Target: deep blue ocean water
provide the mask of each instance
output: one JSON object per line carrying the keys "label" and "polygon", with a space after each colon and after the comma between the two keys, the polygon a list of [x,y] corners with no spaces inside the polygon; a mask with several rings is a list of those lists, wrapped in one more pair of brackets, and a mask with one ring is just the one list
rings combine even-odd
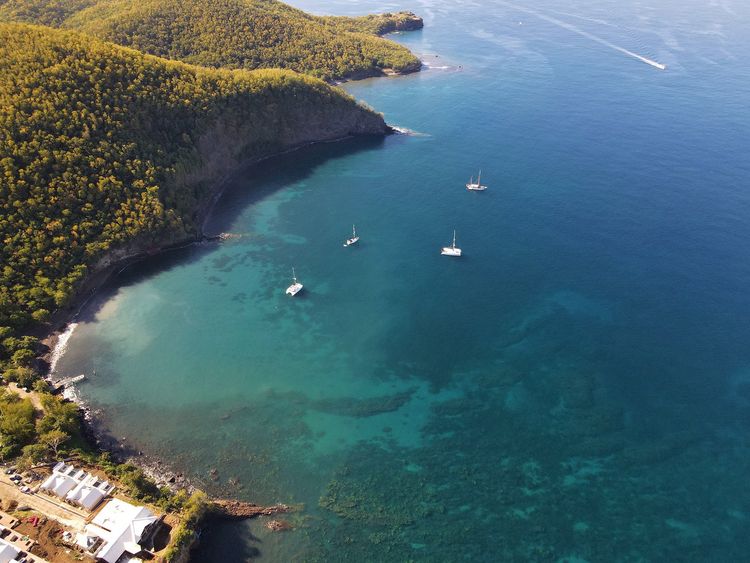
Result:
{"label": "deep blue ocean water", "polygon": [[[750,7],[738,0],[684,1],[542,0],[518,5],[501,2],[298,0],[293,5],[317,13],[355,14],[408,8],[425,17],[425,30],[393,36],[422,56],[429,67],[417,75],[349,83],[344,87],[411,134],[317,146],[265,162],[238,175],[210,218],[210,231],[240,235],[226,242],[181,250],[124,270],[84,311],[57,372],[94,374],[78,390],[100,413],[113,435],[148,454],[163,456],[213,492],[259,502],[298,505],[291,532],[269,533],[263,520],[207,528],[197,561],[248,561],[747,561],[750,556],[750,242]],[[457,260],[438,255],[455,228],[465,256]],[[293,265],[306,291],[295,299],[284,296]],[[468,193],[462,185],[481,168],[487,192]],[[356,248],[341,247],[354,222],[362,239]],[[633,55],[668,65],[663,72]]]}

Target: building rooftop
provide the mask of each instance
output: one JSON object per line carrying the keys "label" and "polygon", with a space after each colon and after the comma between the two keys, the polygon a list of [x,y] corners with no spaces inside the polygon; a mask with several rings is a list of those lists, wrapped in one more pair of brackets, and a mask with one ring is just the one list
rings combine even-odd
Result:
{"label": "building rooftop", "polygon": [[0,539],[0,563],[10,563],[13,561],[15,561],[20,552],[20,550],[4,540]]}
{"label": "building rooftop", "polygon": [[96,557],[110,563],[116,563],[124,553],[135,555],[142,550],[139,544],[150,526],[160,519],[147,508],[132,505],[119,499],[111,499],[93,519],[91,524],[86,526],[86,535],[102,537],[103,544],[96,553]]}

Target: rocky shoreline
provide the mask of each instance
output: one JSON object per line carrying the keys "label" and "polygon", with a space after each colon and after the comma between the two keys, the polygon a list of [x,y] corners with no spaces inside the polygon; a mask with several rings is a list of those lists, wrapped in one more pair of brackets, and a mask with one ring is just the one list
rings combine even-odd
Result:
{"label": "rocky shoreline", "polygon": [[[168,488],[173,491],[185,490],[190,493],[207,488],[207,484],[194,476],[190,477],[170,466],[158,457],[147,454],[128,445],[125,439],[118,440],[97,424],[98,411],[92,410],[76,393],[67,393],[66,398],[75,402],[82,411],[84,424],[83,426],[84,436],[90,444],[100,451],[109,453],[116,462],[133,464],[143,470],[145,474],[159,486]],[[294,511],[293,507],[283,504],[264,506],[234,499],[212,498],[212,507],[210,515],[213,518],[237,520],[253,518],[260,516],[269,516]]]}
{"label": "rocky shoreline", "polygon": [[402,70],[398,71],[388,68],[376,69],[376,68],[364,70],[351,74],[344,78],[327,81],[330,84],[336,86],[352,81],[357,81],[371,78],[388,77],[404,76],[418,72],[422,70],[424,66],[421,60],[413,64],[408,66]]}
{"label": "rocky shoreline", "polygon": [[271,516],[289,512],[293,509],[286,505],[282,504],[266,507],[242,501],[223,499],[213,501],[212,516],[232,520],[241,520],[263,516]]}

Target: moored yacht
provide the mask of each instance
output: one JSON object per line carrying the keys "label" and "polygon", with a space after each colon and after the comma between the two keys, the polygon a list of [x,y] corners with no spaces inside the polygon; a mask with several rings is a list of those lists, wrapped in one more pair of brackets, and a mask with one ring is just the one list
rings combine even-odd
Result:
{"label": "moored yacht", "polygon": [[461,257],[462,253],[462,249],[456,247],[456,232],[454,228],[453,239],[451,246],[447,247],[443,247],[441,250],[441,255]]}
{"label": "moored yacht", "polygon": [[487,186],[481,184],[481,171],[480,169],[476,184],[473,180],[473,176],[471,177],[469,182],[466,185],[467,190],[474,191],[483,191],[487,189]]}
{"label": "moored yacht", "polygon": [[356,231],[355,225],[353,225],[352,236],[352,237],[347,239],[343,245],[345,247],[351,246],[355,244],[359,241],[359,236],[357,236]]}
{"label": "moored yacht", "polygon": [[294,268],[292,268],[293,274],[292,280],[292,284],[286,289],[286,294],[293,296],[297,295],[303,288],[303,284],[299,283],[296,277]]}

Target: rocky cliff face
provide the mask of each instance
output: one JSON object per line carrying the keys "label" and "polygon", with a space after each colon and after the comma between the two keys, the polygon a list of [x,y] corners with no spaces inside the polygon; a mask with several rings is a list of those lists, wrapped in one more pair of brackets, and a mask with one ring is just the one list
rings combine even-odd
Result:
{"label": "rocky cliff face", "polygon": [[390,130],[380,115],[359,105],[348,107],[329,107],[304,104],[281,110],[278,105],[270,104],[262,120],[251,122],[238,122],[230,123],[222,119],[215,122],[202,134],[198,142],[198,159],[187,175],[174,179],[179,183],[192,184],[197,182],[214,181],[243,164],[311,143],[329,141],[357,135],[386,135]]}
{"label": "rocky cliff face", "polygon": [[393,26],[385,28],[381,33],[390,33],[396,31],[412,31],[422,29],[424,25],[423,19],[412,12],[400,12],[395,15]]}
{"label": "rocky cliff face", "polygon": [[282,108],[278,105],[270,103],[262,120],[251,122],[228,122],[223,119],[218,120],[205,130],[198,142],[198,154],[192,165],[174,179],[179,189],[197,190],[206,194],[195,213],[195,220],[199,223],[203,220],[224,181],[244,165],[296,148],[318,142],[326,142],[353,136],[383,136],[392,131],[381,115],[360,105],[331,105],[308,103]]}

